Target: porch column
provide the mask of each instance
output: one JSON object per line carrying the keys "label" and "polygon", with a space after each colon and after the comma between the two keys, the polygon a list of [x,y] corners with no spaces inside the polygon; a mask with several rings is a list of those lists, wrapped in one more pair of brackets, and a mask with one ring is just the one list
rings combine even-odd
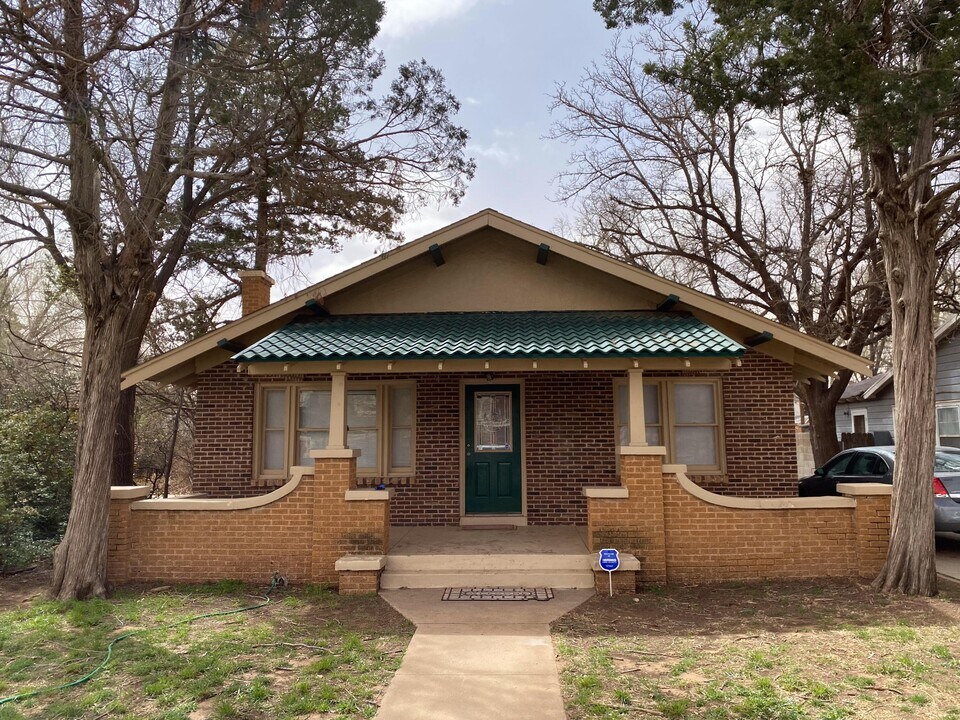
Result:
{"label": "porch column", "polygon": [[628,373],[629,427],[629,446],[646,446],[643,382],[643,369],[630,369]]}
{"label": "porch column", "polygon": [[347,449],[347,429],[346,414],[347,410],[346,395],[346,372],[331,372],[332,385],[330,415],[330,423],[328,439],[328,449]]}

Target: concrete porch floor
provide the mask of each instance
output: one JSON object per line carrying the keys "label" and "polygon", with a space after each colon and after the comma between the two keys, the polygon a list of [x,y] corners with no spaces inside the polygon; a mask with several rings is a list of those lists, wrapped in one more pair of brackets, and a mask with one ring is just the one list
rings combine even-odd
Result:
{"label": "concrete porch floor", "polygon": [[464,587],[542,587],[584,589],[593,587],[592,554],[588,549],[586,528],[577,526],[526,526],[512,529],[478,529],[458,527],[392,527],[390,546],[380,583],[382,589]]}
{"label": "concrete porch floor", "polygon": [[420,555],[522,554],[546,554],[567,555],[590,554],[587,544],[587,526],[523,526],[510,529],[477,529],[454,526],[442,527],[412,526],[391,526],[390,531],[390,547],[387,554]]}

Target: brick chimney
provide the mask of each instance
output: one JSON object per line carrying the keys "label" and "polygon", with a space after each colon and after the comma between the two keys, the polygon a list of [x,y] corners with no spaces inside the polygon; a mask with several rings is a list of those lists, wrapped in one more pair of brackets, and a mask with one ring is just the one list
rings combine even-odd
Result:
{"label": "brick chimney", "polygon": [[242,316],[246,316],[270,304],[271,288],[275,282],[264,271],[256,270],[245,270],[238,273],[241,283]]}

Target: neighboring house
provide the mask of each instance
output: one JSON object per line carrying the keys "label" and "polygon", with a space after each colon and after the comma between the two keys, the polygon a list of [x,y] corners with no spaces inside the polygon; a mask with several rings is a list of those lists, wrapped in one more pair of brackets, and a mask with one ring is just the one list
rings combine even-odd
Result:
{"label": "neighboring house", "polygon": [[[839,401],[836,412],[837,433],[887,433],[895,442],[893,417],[895,402],[892,372],[888,370],[875,376],[849,385]],[[960,317],[955,317],[938,328],[935,335],[937,358],[937,369],[935,386],[938,444],[960,447]]]}
{"label": "neighboring house", "polygon": [[[374,592],[379,587],[598,587],[630,592],[640,583],[874,575],[882,564],[888,536],[889,486],[843,488],[844,497],[798,498],[794,384],[846,368],[868,374],[868,361],[773,322],[488,209],[271,304],[269,278],[262,272],[242,273],[242,318],[124,373],[123,388],[148,380],[196,387],[193,490],[207,497],[145,499],[148,488],[112,487],[108,573],[111,582],[240,579],[262,582],[277,573],[293,582],[332,583],[345,593]],[[599,548],[619,548],[623,560],[615,579],[592,567]]]}

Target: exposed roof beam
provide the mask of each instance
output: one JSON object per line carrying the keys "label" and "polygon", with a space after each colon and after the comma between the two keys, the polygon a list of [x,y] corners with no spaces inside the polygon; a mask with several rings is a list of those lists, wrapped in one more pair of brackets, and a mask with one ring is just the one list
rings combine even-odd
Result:
{"label": "exposed roof beam", "polygon": [[441,246],[435,242],[434,244],[430,245],[428,249],[432,257],[434,262],[437,267],[441,266],[445,264],[445,260],[443,256]]}
{"label": "exposed roof beam", "polygon": [[309,299],[304,303],[304,307],[314,313],[315,315],[325,317],[330,315],[329,310],[321,303],[315,299]]}
{"label": "exposed roof beam", "polygon": [[773,339],[773,333],[767,331],[763,331],[750,336],[743,341],[746,346],[755,347],[763,344]]}
{"label": "exposed roof beam", "polygon": [[550,250],[550,246],[545,243],[539,243],[537,255],[536,262],[541,265],[546,265],[548,258]]}
{"label": "exposed roof beam", "polygon": [[672,310],[679,300],[678,296],[674,294],[670,294],[658,305],[656,309],[663,312]]}
{"label": "exposed roof beam", "polygon": [[217,341],[217,346],[222,349],[232,352],[240,352],[248,346],[233,339],[222,339]]}

